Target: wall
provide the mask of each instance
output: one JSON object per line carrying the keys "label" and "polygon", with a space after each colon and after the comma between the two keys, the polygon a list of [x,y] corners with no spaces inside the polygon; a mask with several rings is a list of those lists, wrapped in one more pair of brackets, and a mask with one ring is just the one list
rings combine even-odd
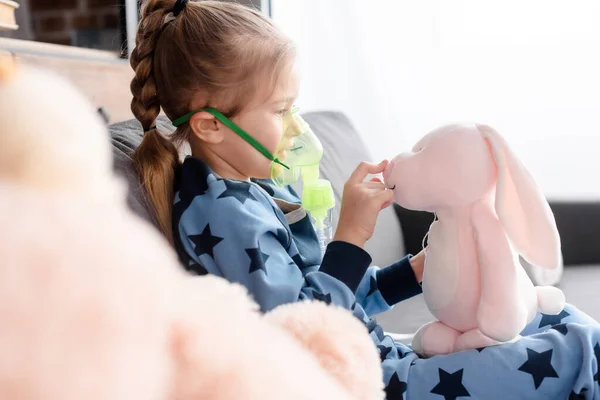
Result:
{"label": "wall", "polygon": [[600,200],[600,23],[600,2],[593,0],[570,2],[558,0],[506,0],[502,2],[467,0],[442,1],[374,0],[367,2],[356,0],[273,0],[273,17],[296,40],[299,50],[299,68],[303,80],[298,105],[306,110],[333,109],[344,111],[356,124],[375,159],[388,158],[408,149],[424,134],[439,125],[456,121],[480,121],[496,126],[533,173],[546,194],[551,198]]}

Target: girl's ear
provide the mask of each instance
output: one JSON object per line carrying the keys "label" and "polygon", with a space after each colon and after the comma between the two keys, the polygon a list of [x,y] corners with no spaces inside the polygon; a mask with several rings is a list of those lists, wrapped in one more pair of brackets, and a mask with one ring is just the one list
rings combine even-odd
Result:
{"label": "girl's ear", "polygon": [[224,138],[224,126],[211,114],[205,111],[199,111],[190,118],[189,124],[195,136],[204,142],[211,144],[218,144],[222,142]]}

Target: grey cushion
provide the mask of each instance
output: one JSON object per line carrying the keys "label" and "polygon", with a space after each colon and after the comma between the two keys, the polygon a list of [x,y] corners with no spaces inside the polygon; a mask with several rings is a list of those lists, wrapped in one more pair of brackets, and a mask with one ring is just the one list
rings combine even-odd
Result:
{"label": "grey cushion", "polygon": [[[336,208],[334,214],[334,226],[336,226],[340,208],[343,186],[350,175],[360,161],[373,161],[358,133],[347,118],[343,114],[335,112],[313,112],[304,115],[305,120],[309,123],[323,144],[324,150],[324,157],[320,167],[322,177],[331,181],[336,198]],[[155,220],[143,189],[139,183],[131,158],[132,153],[141,142],[143,134],[141,125],[135,119],[108,126],[113,147],[115,172],[126,179],[130,188],[128,202],[132,210],[142,218],[155,224]],[[374,236],[367,244],[367,251],[372,255],[374,263],[381,266],[389,264],[404,256],[404,249],[401,229],[393,208],[389,207],[381,213]],[[162,133],[169,133],[175,130],[166,117],[160,116],[156,122]]]}
{"label": "grey cushion", "polygon": [[[130,120],[114,124],[108,127],[112,145],[114,168],[115,173],[125,179],[128,185],[129,189],[127,201],[132,211],[143,219],[152,223],[157,226],[148,200],[145,192],[139,182],[138,177],[133,164],[132,155],[134,151],[142,141],[143,131],[140,123],[136,120]],[[159,117],[157,124],[162,132],[172,132],[174,129],[166,117]]]}

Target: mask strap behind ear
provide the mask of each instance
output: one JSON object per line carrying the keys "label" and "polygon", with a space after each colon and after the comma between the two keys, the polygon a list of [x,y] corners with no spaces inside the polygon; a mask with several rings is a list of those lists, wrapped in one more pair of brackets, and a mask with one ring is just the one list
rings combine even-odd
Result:
{"label": "mask strap behind ear", "polygon": [[193,115],[201,111],[205,111],[209,113],[251,145],[263,155],[270,160],[280,165],[289,170],[290,168],[275,157],[263,146],[251,136],[217,110],[212,108],[205,108],[198,110],[192,111],[172,121],[172,124],[177,127],[190,120]]}

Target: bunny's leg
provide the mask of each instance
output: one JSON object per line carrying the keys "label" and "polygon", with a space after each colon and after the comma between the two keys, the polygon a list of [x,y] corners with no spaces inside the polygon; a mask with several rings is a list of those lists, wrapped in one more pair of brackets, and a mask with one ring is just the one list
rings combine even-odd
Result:
{"label": "bunny's leg", "polygon": [[458,331],[439,321],[433,321],[422,326],[416,333],[411,344],[413,351],[422,357],[431,357],[436,355],[447,354],[454,352],[457,338],[462,334]]}
{"label": "bunny's leg", "polygon": [[[455,351],[457,352],[465,350],[475,349],[499,344],[501,343],[486,336],[478,329],[473,329],[462,334],[457,338],[455,347]],[[519,338],[517,337],[515,340]]]}
{"label": "bunny's leg", "polygon": [[481,272],[481,298],[477,313],[478,327],[484,334],[501,342],[512,340],[526,326],[528,318],[528,311],[523,301],[523,297],[518,284],[518,274],[513,252],[503,227],[498,218],[484,203],[478,203],[473,206],[471,217],[474,229]]}

